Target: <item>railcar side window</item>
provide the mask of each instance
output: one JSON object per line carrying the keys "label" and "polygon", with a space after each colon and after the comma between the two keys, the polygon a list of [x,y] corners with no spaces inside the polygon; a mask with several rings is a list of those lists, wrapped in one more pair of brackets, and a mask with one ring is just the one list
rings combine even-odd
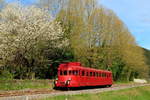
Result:
{"label": "railcar side window", "polygon": [[93,72],[93,76],[95,76],[95,72]]}
{"label": "railcar side window", "polygon": [[107,79],[108,78],[108,74],[106,74]]}
{"label": "railcar side window", "polygon": [[98,72],[96,72],[96,76],[98,77]]}
{"label": "railcar side window", "polygon": [[86,76],[88,76],[88,72],[86,72]]}
{"label": "railcar side window", "polygon": [[64,73],[64,75],[67,75],[67,70],[65,70]]}
{"label": "railcar side window", "polygon": [[77,70],[73,70],[73,75],[78,75],[78,71]]}
{"label": "railcar side window", "polygon": [[69,69],[69,75],[73,74],[72,73],[71,69],[70,71]]}
{"label": "railcar side window", "polygon": [[104,77],[106,77],[106,73],[102,73],[104,74]]}
{"label": "railcar side window", "polygon": [[105,76],[103,72],[102,75],[103,78]]}
{"label": "railcar side window", "polygon": [[90,76],[92,76],[92,72],[90,72]]}
{"label": "railcar side window", "polygon": [[78,70],[76,70],[76,75],[78,75]]}
{"label": "railcar side window", "polygon": [[73,69],[72,74],[75,75],[75,71]]}
{"label": "railcar side window", "polygon": [[85,72],[83,70],[82,72],[82,76],[84,76]]}
{"label": "railcar side window", "polygon": [[73,75],[76,75],[76,73],[74,69],[73,71]]}
{"label": "railcar side window", "polygon": [[99,77],[101,77],[101,73],[99,73]]}

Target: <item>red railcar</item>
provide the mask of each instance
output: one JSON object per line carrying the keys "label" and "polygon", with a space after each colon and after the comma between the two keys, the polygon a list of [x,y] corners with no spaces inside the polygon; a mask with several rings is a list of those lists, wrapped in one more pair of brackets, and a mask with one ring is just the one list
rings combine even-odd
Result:
{"label": "red railcar", "polygon": [[55,81],[55,87],[78,87],[95,86],[111,86],[113,82],[112,77],[112,72],[104,70],[99,70],[91,68],[84,67],[78,62],[71,62],[67,63],[64,63],[59,65],[58,72],[58,77]]}

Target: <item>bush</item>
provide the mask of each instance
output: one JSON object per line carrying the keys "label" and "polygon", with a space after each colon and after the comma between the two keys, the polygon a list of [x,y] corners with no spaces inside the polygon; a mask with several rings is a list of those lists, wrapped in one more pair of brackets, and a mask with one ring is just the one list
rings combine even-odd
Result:
{"label": "bush", "polygon": [[8,71],[4,70],[5,71],[0,72],[0,80],[9,80],[13,79],[14,75]]}

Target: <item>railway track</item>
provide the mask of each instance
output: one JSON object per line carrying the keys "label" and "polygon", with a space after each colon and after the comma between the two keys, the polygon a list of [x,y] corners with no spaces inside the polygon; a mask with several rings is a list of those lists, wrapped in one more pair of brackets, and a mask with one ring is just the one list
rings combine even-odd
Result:
{"label": "railway track", "polygon": [[11,91],[4,91],[2,92],[1,90],[0,95],[0,100],[39,100],[37,99],[48,97],[62,95],[72,95],[86,93],[97,93],[107,91],[111,91],[123,89],[128,88],[130,88],[142,86],[150,85],[150,84],[135,84],[131,83],[133,84],[123,84],[117,85],[119,84],[114,84],[112,87],[108,88],[103,88],[87,89],[76,90],[64,91],[57,90],[43,89],[38,89],[30,90],[32,89],[27,90],[23,90]]}

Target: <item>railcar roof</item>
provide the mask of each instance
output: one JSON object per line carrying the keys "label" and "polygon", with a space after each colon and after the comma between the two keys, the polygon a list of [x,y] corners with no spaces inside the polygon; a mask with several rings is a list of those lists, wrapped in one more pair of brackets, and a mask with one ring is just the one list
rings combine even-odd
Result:
{"label": "railcar roof", "polygon": [[79,62],[68,62],[70,63],[66,63],[60,64],[60,65],[58,69],[69,69],[67,70],[76,69],[81,69],[88,70],[97,71],[101,71],[111,73],[111,71],[103,70],[91,68],[87,67],[81,66],[81,63]]}

